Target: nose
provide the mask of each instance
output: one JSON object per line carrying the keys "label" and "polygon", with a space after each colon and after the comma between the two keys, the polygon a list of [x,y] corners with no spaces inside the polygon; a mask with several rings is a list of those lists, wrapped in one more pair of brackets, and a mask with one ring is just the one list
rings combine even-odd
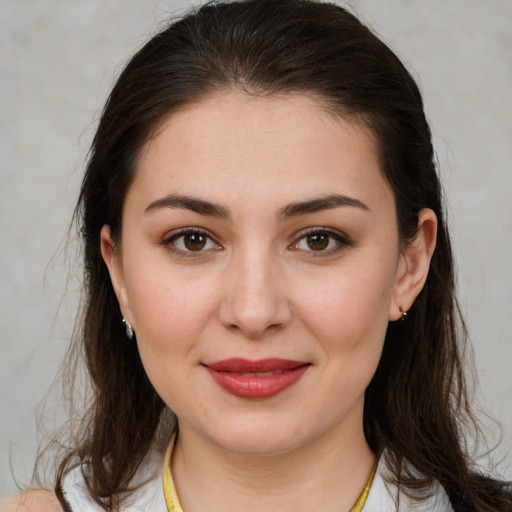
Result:
{"label": "nose", "polygon": [[282,271],[280,272],[279,266],[266,255],[252,255],[250,256],[241,256],[231,263],[226,271],[223,287],[224,292],[219,310],[219,319],[223,326],[231,330],[241,332],[249,339],[261,339],[272,331],[277,331],[287,326],[292,317],[291,306],[285,292],[286,288]]}

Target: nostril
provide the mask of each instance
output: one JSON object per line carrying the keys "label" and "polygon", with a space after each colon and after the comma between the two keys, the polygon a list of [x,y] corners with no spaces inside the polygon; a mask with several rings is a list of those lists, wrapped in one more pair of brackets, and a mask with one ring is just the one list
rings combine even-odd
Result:
{"label": "nostril", "polygon": [[262,327],[258,326],[240,325],[236,323],[231,323],[229,324],[225,324],[225,328],[226,328],[234,333],[238,333],[242,334],[247,338],[255,340],[260,339],[266,336],[283,328],[283,324],[278,323],[274,323]]}
{"label": "nostril", "polygon": [[242,279],[236,279],[232,273],[230,277],[230,283],[226,288],[226,294],[220,302],[218,312],[218,319],[223,326],[233,332],[242,332],[247,338],[257,339],[271,332],[277,331],[287,325],[291,317],[291,309],[287,299],[283,292],[283,287],[278,286],[277,280],[271,280],[267,272],[264,279],[259,274],[255,278],[254,273],[249,276],[245,275]]}

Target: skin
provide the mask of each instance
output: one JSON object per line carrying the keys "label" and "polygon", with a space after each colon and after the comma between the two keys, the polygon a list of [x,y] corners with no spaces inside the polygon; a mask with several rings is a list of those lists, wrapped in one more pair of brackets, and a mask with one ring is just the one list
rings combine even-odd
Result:
{"label": "skin", "polygon": [[[185,512],[251,510],[348,510],[354,504],[376,461],[363,435],[364,392],[378,365],[388,321],[396,321],[413,303],[425,281],[435,244],[436,218],[431,210],[420,211],[417,238],[405,249],[400,247],[393,194],[379,168],[374,140],[368,130],[353,120],[328,115],[319,100],[302,95],[273,98],[255,98],[236,91],[224,91],[190,105],[166,118],[142,151],[124,205],[121,241],[113,242],[108,225],[101,232],[102,250],[124,318],[133,325],[144,367],[157,392],[178,417],[179,433],[172,461],[172,473]],[[232,357],[255,359],[282,357],[310,364],[300,381],[276,396],[259,401],[232,396],[217,385],[203,365]],[[309,212],[295,205],[335,195],[339,199]],[[186,228],[205,237],[205,245],[187,246],[181,230]],[[167,198],[179,195],[216,205],[216,212],[192,202],[175,204]],[[312,231],[328,245],[314,245],[319,239],[308,238]],[[340,205],[339,196],[349,199]]]}
{"label": "skin", "polygon": [[0,512],[62,512],[62,509],[52,489],[32,489],[16,497],[14,497],[0,503]]}
{"label": "skin", "polygon": [[[102,249],[124,317],[133,325],[144,366],[156,390],[178,417],[179,433],[172,469],[183,508],[189,512],[204,510],[260,510],[264,504],[278,510],[347,509],[353,505],[375,462],[364,438],[362,424],[364,392],[378,364],[388,322],[401,318],[400,307],[408,310],[424,284],[435,243],[436,219],[430,210],[421,211],[417,238],[405,251],[400,250],[393,193],[381,173],[372,136],[355,121],[329,116],[315,99],[300,95],[277,99],[250,98],[236,91],[210,96],[169,116],[144,148],[124,204],[122,242],[115,244],[106,225],[102,232]],[[252,359],[279,357],[311,364],[299,382],[278,395],[262,401],[236,398],[219,387],[204,368],[204,364],[233,357]],[[337,194],[362,204],[336,205],[313,212],[291,211],[293,205]],[[215,204],[218,216],[193,206],[177,205],[165,198],[179,195]],[[180,229],[207,237],[201,250],[190,250]],[[306,235],[312,230],[329,242],[321,251]]]}

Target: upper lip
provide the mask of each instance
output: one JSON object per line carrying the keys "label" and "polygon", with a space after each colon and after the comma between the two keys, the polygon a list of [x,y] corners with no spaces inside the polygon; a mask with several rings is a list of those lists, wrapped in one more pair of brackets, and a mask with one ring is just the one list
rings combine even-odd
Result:
{"label": "upper lip", "polygon": [[259,373],[282,370],[282,371],[294,369],[309,364],[304,362],[278,358],[271,358],[256,360],[249,360],[241,358],[232,358],[205,364],[208,367],[216,371],[248,373]]}

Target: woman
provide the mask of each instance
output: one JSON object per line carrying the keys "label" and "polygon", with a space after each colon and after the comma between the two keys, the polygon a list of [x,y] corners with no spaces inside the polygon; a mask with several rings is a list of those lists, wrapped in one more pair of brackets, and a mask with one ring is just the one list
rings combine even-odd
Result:
{"label": "woman", "polygon": [[94,142],[77,209],[85,248],[86,298],[80,341],[92,384],[92,398],[73,445],[59,466],[54,494],[36,490],[21,499],[26,510],[148,510],[193,511],[266,510],[464,510],[511,510],[512,502],[502,483],[475,472],[462,431],[474,422],[466,391],[462,358],[464,333],[454,293],[453,263],[429,130],[416,84],[395,55],[352,15],[335,5],[299,0],[253,0],[206,6],[162,31],[134,56],[120,76],[105,107]]}

